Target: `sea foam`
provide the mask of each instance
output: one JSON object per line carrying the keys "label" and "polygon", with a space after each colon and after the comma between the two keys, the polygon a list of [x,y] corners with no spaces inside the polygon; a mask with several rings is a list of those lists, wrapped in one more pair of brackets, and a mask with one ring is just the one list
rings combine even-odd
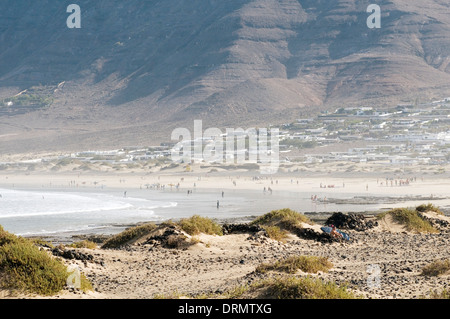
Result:
{"label": "sea foam", "polygon": [[104,227],[103,225],[119,223],[135,222],[143,220],[158,219],[154,211],[160,208],[176,207],[177,202],[161,201],[142,198],[128,197],[107,193],[75,192],[30,190],[20,190],[0,189],[0,224],[6,229],[18,234],[43,234],[64,231],[73,231]]}

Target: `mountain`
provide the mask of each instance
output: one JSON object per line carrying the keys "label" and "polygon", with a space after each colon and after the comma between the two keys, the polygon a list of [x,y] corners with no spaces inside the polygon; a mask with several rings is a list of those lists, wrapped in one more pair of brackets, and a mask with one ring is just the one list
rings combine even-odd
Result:
{"label": "mountain", "polygon": [[[203,127],[253,127],[294,121],[298,117],[309,116],[341,106],[368,105],[385,106],[450,96],[450,3],[445,0],[230,0],[158,0],[148,1],[90,0],[50,1],[15,0],[0,2],[0,153],[36,151],[79,150],[98,148],[113,148],[131,145],[151,145],[170,140],[171,130],[181,126],[193,130],[193,119],[203,119]],[[376,1],[381,10],[381,28],[369,28],[367,7]],[[81,28],[69,28],[67,7],[74,2],[80,7]]]}

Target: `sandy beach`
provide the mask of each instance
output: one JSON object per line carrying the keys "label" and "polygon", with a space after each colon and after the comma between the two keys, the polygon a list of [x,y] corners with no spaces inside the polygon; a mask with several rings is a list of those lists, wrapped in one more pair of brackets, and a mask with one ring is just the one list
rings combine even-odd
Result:
{"label": "sandy beach", "polygon": [[[64,223],[73,227],[66,228],[80,229],[79,233],[90,231],[116,233],[124,229],[121,225],[129,226],[136,223],[150,221],[160,222],[164,220],[190,217],[195,214],[221,220],[240,218],[246,220],[275,209],[289,208],[305,214],[314,220],[324,219],[333,212],[350,212],[373,213],[397,207],[414,207],[423,203],[433,203],[446,213],[450,213],[450,195],[447,191],[450,187],[450,180],[444,176],[420,175],[388,175],[382,172],[367,172],[357,171],[351,174],[342,175],[338,173],[330,174],[311,168],[311,172],[294,171],[290,172],[281,172],[275,175],[261,175],[258,171],[250,170],[211,172],[211,168],[198,166],[188,173],[179,168],[150,172],[125,169],[115,172],[90,171],[86,172],[70,171],[54,172],[50,170],[4,172],[0,173],[0,188],[17,191],[28,191],[42,193],[42,197],[51,195],[64,197],[64,193],[79,196],[81,201],[90,199],[91,194],[107,197],[116,202],[124,202],[125,198],[139,200],[147,200],[163,203],[164,208],[149,209],[138,206],[134,212],[117,210],[115,214],[94,219],[95,215],[79,215],[86,218],[86,223],[75,224],[81,220],[75,220],[68,214],[59,216],[67,217]],[[39,235],[45,229],[58,235],[58,225],[49,225],[52,220],[32,217],[37,233],[27,227],[20,227],[21,219],[10,228],[21,234]],[[11,219],[3,220],[4,226],[10,226]],[[77,232],[68,232],[64,236],[69,236]]]}
{"label": "sandy beach", "polygon": [[[352,242],[324,243],[300,238],[292,234],[285,243],[266,238],[260,238],[244,233],[217,236],[201,234],[197,238],[198,243],[185,249],[170,249],[145,243],[137,243],[121,249],[76,249],[94,257],[90,261],[66,260],[67,264],[76,264],[93,284],[94,291],[86,293],[70,290],[51,298],[149,299],[161,296],[194,296],[204,294],[221,293],[240,285],[250,284],[270,275],[255,273],[258,264],[296,255],[325,256],[334,264],[330,272],[320,272],[314,276],[338,283],[346,283],[350,289],[365,298],[399,299],[422,298],[429,296],[431,292],[449,288],[448,275],[436,277],[420,276],[422,267],[434,261],[450,257],[450,237],[448,228],[437,234],[417,234],[408,232],[391,221],[385,221],[373,229],[361,232],[349,230]],[[181,191],[196,189],[229,193],[242,191],[269,192],[269,188],[273,195],[300,192],[320,195],[320,200],[331,200],[347,193],[353,201],[352,194],[367,194],[363,201],[384,198],[389,206],[409,204],[415,206],[431,202],[430,198],[441,200],[439,207],[448,208],[449,179],[445,176],[404,175],[388,180],[384,172],[337,174],[298,172],[282,172],[276,175],[262,176],[250,171],[212,172],[208,169],[201,170],[192,172],[175,171],[141,172],[127,171],[114,174],[109,172],[51,172],[47,171],[27,172],[2,172],[0,176],[0,187],[19,189],[79,189],[105,188],[131,193],[135,190],[150,190],[157,185],[164,185],[166,190],[177,188]],[[379,284],[374,286],[369,283],[373,276],[373,267],[378,270]],[[275,203],[280,208],[285,208],[285,202]],[[402,198],[399,202],[388,200],[393,197]],[[265,210],[261,209],[259,216],[269,211],[269,207]],[[400,181],[405,181],[410,178],[407,185],[400,185]],[[363,202],[361,206],[363,212],[366,207]],[[3,298],[9,295],[3,291]]]}
{"label": "sandy beach", "polygon": [[[200,234],[196,236],[199,242],[184,249],[171,249],[146,243],[141,241],[120,249],[76,249],[93,257],[91,261],[65,260],[69,264],[76,264],[94,285],[94,291],[86,293],[72,290],[66,291],[50,298],[91,299],[149,299],[157,297],[170,298],[177,297],[192,298],[193,296],[222,293],[239,286],[249,284],[274,275],[255,273],[256,267],[262,263],[272,262],[291,256],[305,255],[326,257],[333,263],[333,268],[328,272],[320,272],[312,275],[324,280],[348,285],[349,289],[364,298],[397,299],[428,298],[431,292],[449,289],[448,275],[432,277],[421,275],[421,268],[432,262],[450,257],[450,237],[448,228],[439,234],[416,234],[407,232],[403,227],[386,219],[376,227],[364,232],[348,231],[352,238],[352,242],[326,243],[303,239],[292,234],[285,244],[268,238],[259,238],[247,233],[232,234],[221,236]],[[294,275],[301,276],[310,275],[299,271]],[[261,298],[257,295],[248,295],[244,298]]]}
{"label": "sandy beach", "polygon": [[[69,165],[55,171],[51,165],[13,167],[0,171],[0,188],[34,190],[59,190],[79,192],[100,191],[111,191],[118,195],[137,196],[163,191],[167,196],[163,199],[171,198],[169,194],[181,194],[201,192],[219,195],[211,198],[213,209],[217,200],[224,198],[223,205],[228,195],[248,195],[252,194],[273,196],[274,209],[288,207],[302,212],[339,209],[345,209],[345,204],[360,204],[361,212],[403,206],[414,206],[421,202],[431,202],[450,214],[450,179],[448,171],[444,167],[444,173],[439,173],[442,167],[411,166],[407,168],[377,164],[355,163],[335,164],[322,163],[311,165],[296,164],[281,166],[276,174],[262,174],[256,169],[226,169],[208,165],[191,165],[188,172],[185,166],[148,167],[144,165],[131,168],[126,165],[113,170],[100,164],[87,170],[80,170],[78,165]],[[263,207],[256,213],[261,214],[268,212]],[[294,201],[302,197],[308,201]],[[342,206],[330,206],[338,203]],[[254,216],[255,211],[248,212]],[[314,199],[314,207],[310,199]]]}
{"label": "sandy beach", "polygon": [[207,164],[176,165],[168,164],[164,166],[152,164],[140,163],[113,165],[101,163],[82,164],[82,163],[61,165],[50,162],[30,162],[22,161],[20,165],[6,164],[0,171],[0,185],[8,187],[58,187],[62,188],[105,187],[124,189],[144,188],[157,184],[164,185],[166,189],[178,186],[184,189],[200,188],[209,189],[233,189],[262,190],[269,187],[274,191],[315,191],[332,192],[336,190],[347,193],[388,194],[413,194],[426,196],[446,192],[445,186],[450,182],[449,167],[438,165],[397,165],[386,163],[319,163],[307,164],[299,163],[281,164],[275,174],[261,174],[260,170],[251,165],[238,167]]}

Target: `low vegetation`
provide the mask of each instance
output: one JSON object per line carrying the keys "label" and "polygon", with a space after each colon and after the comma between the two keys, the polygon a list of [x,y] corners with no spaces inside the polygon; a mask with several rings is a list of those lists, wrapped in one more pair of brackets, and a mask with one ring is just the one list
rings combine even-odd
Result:
{"label": "low vegetation", "polygon": [[256,271],[262,273],[272,270],[293,274],[300,270],[304,272],[312,273],[316,273],[320,271],[326,272],[334,266],[326,257],[308,256],[293,256],[282,260],[277,261],[274,263],[264,263],[260,265],[256,268]]}
{"label": "low vegetation", "polygon": [[431,211],[436,213],[440,215],[444,215],[444,214],[440,209],[440,208],[433,205],[434,204],[428,203],[430,204],[423,204],[416,207],[416,211],[421,212],[429,212]]}
{"label": "low vegetation", "polygon": [[431,299],[446,299],[446,300],[450,299],[450,291],[446,289],[441,290],[443,291],[439,291],[441,292],[435,291],[431,292],[431,293],[429,297]]}
{"label": "low vegetation", "polygon": [[310,276],[305,277],[287,276],[280,276],[256,281],[250,284],[246,284],[233,287],[222,293],[211,293],[195,295],[184,294],[177,291],[167,294],[157,294],[152,298],[159,299],[179,299],[183,298],[202,299],[362,299],[362,296],[357,296],[344,285],[339,285],[331,281],[325,281],[319,278],[315,278]]}
{"label": "low vegetation", "polygon": [[268,299],[357,299],[360,298],[348,290],[346,286],[342,286],[332,282],[327,282],[319,278],[310,277],[283,276],[259,281],[249,285],[237,287],[224,294],[224,298],[237,299],[259,298]]}
{"label": "low vegetation", "polygon": [[394,220],[406,226],[407,231],[422,233],[438,233],[438,230],[432,226],[430,222],[422,217],[420,213],[417,209],[403,208],[396,208],[391,210],[377,215],[377,218],[382,219],[388,214],[392,216]]}
{"label": "low vegetation", "polygon": [[[67,268],[60,260],[51,256],[44,250],[39,248],[30,240],[10,234],[0,226],[0,288],[25,293],[32,293],[40,295],[53,295],[60,291],[66,286],[69,275]],[[91,285],[86,278],[82,274],[81,279],[81,289],[86,290],[92,289]]]}
{"label": "low vegetation", "polygon": [[168,235],[166,244],[168,248],[182,249],[194,244],[198,243],[195,239],[190,241],[187,240],[187,236],[181,234]]}
{"label": "low vegetation", "polygon": [[319,278],[307,277],[293,277],[274,278],[262,284],[263,287],[266,287],[266,292],[272,299],[354,299],[358,298],[354,294],[347,290],[347,286],[340,286],[333,282],[326,282]]}
{"label": "low vegetation", "polygon": [[23,108],[25,107],[37,109],[40,108],[45,108],[49,106],[53,103],[53,99],[49,96],[42,95],[38,94],[26,93],[22,93],[24,94],[17,95],[0,101],[0,106],[7,106],[17,108]]}
{"label": "low vegetation", "polygon": [[51,249],[54,248],[54,245],[51,243],[47,241],[42,238],[38,237],[34,237],[36,238],[28,238],[32,243],[38,246],[42,247],[46,247]]}
{"label": "low vegetation", "polygon": [[180,220],[179,225],[182,229],[184,231],[190,235],[197,235],[201,233],[212,235],[223,235],[222,227],[212,220],[212,219],[196,215],[192,216],[192,217]]}
{"label": "low vegetation", "polygon": [[[192,236],[197,235],[201,233],[215,235],[223,235],[222,227],[209,218],[208,218],[195,215],[189,218],[181,219],[178,223],[170,220],[165,222],[158,226],[152,223],[149,223],[129,228],[122,232],[113,236],[105,241],[101,247],[105,249],[114,249],[119,248],[127,244],[130,244],[152,232],[158,228],[170,227],[174,227]],[[187,242],[186,243],[187,236],[179,234],[172,234],[167,237],[167,246],[171,248],[181,248],[186,246]],[[200,239],[196,238],[191,238],[190,243],[192,245],[200,242]]]}
{"label": "low vegetation", "polygon": [[445,259],[447,260],[439,260],[435,261],[428,265],[422,268],[422,272],[421,274],[425,276],[437,276],[446,274],[450,272],[450,259]]}
{"label": "low vegetation", "polygon": [[292,210],[288,208],[284,208],[286,209],[274,210],[257,218],[251,222],[252,225],[271,226],[277,226],[281,229],[291,231],[297,228],[302,228],[302,223],[314,224],[309,218],[302,214]]}
{"label": "low vegetation", "polygon": [[74,248],[84,248],[93,249],[97,248],[97,244],[91,241],[87,240],[84,240],[80,241],[72,243],[69,245],[67,246]]}
{"label": "low vegetation", "polygon": [[186,294],[181,294],[183,293],[178,292],[178,290],[172,291],[174,292],[164,294],[160,293],[154,294],[152,298],[155,299],[180,299],[186,297]]}
{"label": "low vegetation", "polygon": [[133,241],[138,239],[156,229],[156,225],[152,223],[147,223],[142,225],[136,226],[129,228],[122,232],[113,236],[104,242],[101,248],[110,249],[118,248]]}
{"label": "low vegetation", "polygon": [[287,237],[288,239],[289,232],[277,226],[262,226],[263,228],[266,232],[269,238],[273,239],[274,240],[282,242],[286,242]]}

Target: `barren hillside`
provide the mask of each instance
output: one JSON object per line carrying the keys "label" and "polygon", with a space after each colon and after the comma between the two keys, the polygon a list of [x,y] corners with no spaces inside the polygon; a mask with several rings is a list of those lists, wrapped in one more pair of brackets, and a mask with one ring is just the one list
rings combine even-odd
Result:
{"label": "barren hillside", "polygon": [[[179,0],[127,1],[110,0],[44,1],[17,0],[0,2],[0,152],[7,153],[48,150],[72,150],[120,147],[128,145],[150,145],[169,140],[171,131],[178,126],[192,128],[194,119],[202,119],[205,127],[237,127],[262,126],[291,121],[296,118],[344,105],[385,105],[450,96],[450,2],[443,0],[389,0],[377,1],[381,9],[381,29],[367,28],[367,6],[374,1],[344,0],[235,0],[231,1],[205,0],[183,1]],[[69,29],[66,24],[68,5],[74,1],[81,7],[81,29]],[[12,105],[5,103],[11,100],[18,103]]]}

